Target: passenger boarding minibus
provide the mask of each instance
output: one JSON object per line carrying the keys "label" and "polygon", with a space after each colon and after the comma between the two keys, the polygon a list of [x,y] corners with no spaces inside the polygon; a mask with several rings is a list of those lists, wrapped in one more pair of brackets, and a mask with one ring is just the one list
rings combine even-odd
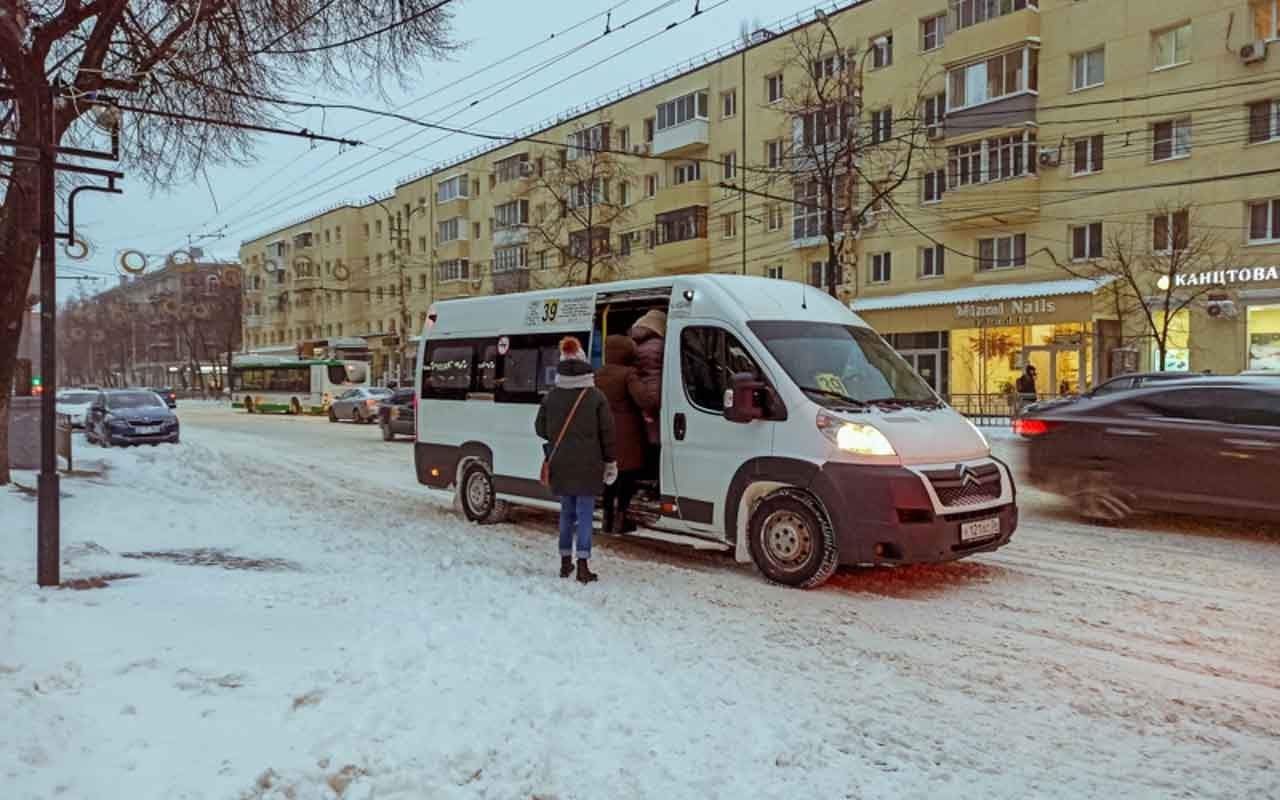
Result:
{"label": "passenger boarding minibus", "polygon": [[418,352],[416,470],[421,484],[455,491],[466,518],[482,523],[501,520],[511,504],[559,508],[538,480],[544,449],[533,429],[538,403],[554,383],[560,338],[578,336],[598,368],[607,335],[627,332],[634,321],[653,308],[668,313],[661,405],[660,473],[639,503],[644,525],[638,534],[731,550],[739,561],[753,561],[770,580],[801,587],[820,586],[839,565],[938,562],[996,549],[1008,543],[1019,521],[1011,472],[992,453],[978,428],[946,404],[875,331],[832,297],[802,284],[772,279],[714,275],[690,275],[438,302],[431,310]]}

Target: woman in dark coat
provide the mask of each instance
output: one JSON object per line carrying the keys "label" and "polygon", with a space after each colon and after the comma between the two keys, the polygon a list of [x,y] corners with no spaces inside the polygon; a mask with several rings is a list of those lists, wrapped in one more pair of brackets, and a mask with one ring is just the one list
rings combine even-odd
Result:
{"label": "woman in dark coat", "polygon": [[607,399],[595,386],[593,371],[579,341],[571,336],[561,340],[556,385],[542,401],[535,422],[536,435],[547,441],[545,450],[549,458],[551,490],[561,502],[559,546],[561,558],[561,578],[571,575],[576,535],[577,579],[585,584],[599,577],[589,569],[595,499],[607,485],[616,481],[618,471],[614,451],[614,423]]}
{"label": "woman in dark coat", "polygon": [[628,335],[611,335],[606,340],[604,350],[605,364],[596,374],[596,385],[607,398],[614,422],[617,462],[619,473],[618,479],[604,490],[604,532],[628,532],[636,528],[626,520],[626,512],[634,494],[636,481],[644,469],[647,438],[641,407],[645,397],[645,389],[636,368],[637,346]]}
{"label": "woman in dark coat", "polygon": [[644,471],[653,477],[658,473],[660,436],[661,430],[660,415],[667,316],[661,309],[652,309],[641,317],[630,330],[630,335],[637,345],[637,371],[644,388],[644,395],[641,404],[649,447],[647,447]]}

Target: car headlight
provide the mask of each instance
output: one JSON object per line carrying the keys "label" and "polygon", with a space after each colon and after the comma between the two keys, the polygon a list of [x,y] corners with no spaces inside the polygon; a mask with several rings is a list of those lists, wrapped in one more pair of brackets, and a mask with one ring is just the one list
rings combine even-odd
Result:
{"label": "car headlight", "polygon": [[882,432],[871,424],[850,422],[820,410],[816,419],[817,426],[821,433],[841,450],[861,455],[876,456],[896,456],[896,451]]}

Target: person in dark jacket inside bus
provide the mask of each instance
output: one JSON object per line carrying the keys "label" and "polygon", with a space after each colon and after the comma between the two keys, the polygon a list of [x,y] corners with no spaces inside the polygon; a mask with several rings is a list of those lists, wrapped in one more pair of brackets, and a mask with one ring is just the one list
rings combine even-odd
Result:
{"label": "person in dark jacket inside bus", "polygon": [[595,499],[605,487],[617,480],[618,470],[615,455],[614,420],[606,396],[595,386],[594,373],[580,342],[574,336],[561,339],[556,385],[543,399],[535,420],[535,432],[548,443],[543,447],[548,460],[550,489],[561,501],[559,546],[561,558],[560,577],[568,577],[573,571],[573,559],[576,545],[578,581],[586,584],[599,578],[589,569],[592,541]]}
{"label": "person in dark jacket inside bus", "polygon": [[636,526],[627,520],[626,513],[635,492],[636,482],[643,472],[647,439],[641,407],[645,397],[645,389],[636,366],[637,346],[629,336],[615,334],[607,337],[604,347],[605,363],[596,374],[596,385],[607,399],[614,421],[617,462],[620,477],[611,485],[605,488],[603,531],[622,533],[633,531]]}
{"label": "person in dark jacket inside bus", "polygon": [[667,316],[661,309],[652,309],[639,318],[629,332],[637,347],[636,369],[644,389],[643,399],[640,404],[644,420],[648,443],[645,470],[649,477],[656,477],[658,470],[658,447],[660,443],[660,410],[663,382],[663,370]]}

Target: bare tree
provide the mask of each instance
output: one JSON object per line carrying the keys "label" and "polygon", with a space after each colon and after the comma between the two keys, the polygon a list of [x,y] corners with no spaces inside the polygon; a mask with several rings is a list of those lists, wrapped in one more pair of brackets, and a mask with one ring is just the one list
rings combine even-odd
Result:
{"label": "bare tree", "polygon": [[[198,177],[211,163],[247,161],[252,151],[251,133],[234,125],[270,123],[270,105],[260,98],[277,96],[295,86],[321,83],[332,87],[382,91],[385,82],[404,84],[417,75],[415,54],[439,58],[452,51],[450,9],[436,0],[7,0],[0,0],[0,135],[31,149],[47,142],[93,145],[96,96],[107,92],[146,112],[126,114],[121,124],[125,169],[153,184],[167,185]],[[0,173],[0,457],[0,485],[9,481],[7,436],[8,400],[14,375],[17,341],[38,243],[38,174],[34,163],[22,162]]]}
{"label": "bare tree", "polygon": [[618,226],[625,226],[632,216],[629,194],[639,189],[630,182],[633,176],[624,158],[610,148],[615,134],[609,120],[602,116],[596,123],[574,132],[564,149],[543,151],[534,162],[532,175],[518,192],[518,197],[528,202],[529,249],[554,254],[562,285],[589,284],[602,275],[614,277],[623,271],[632,240],[613,242]]}
{"label": "bare tree", "polygon": [[1126,343],[1150,342],[1157,356],[1156,371],[1165,371],[1171,340],[1178,332],[1178,314],[1224,290],[1224,282],[1241,269],[1235,249],[1211,228],[1195,228],[1195,209],[1190,205],[1161,206],[1146,225],[1116,224],[1103,239],[1101,222],[1073,229],[1073,254],[1080,257],[1065,262],[1053,256],[1055,263],[1068,274],[1105,284],[1108,300],[1119,322]]}
{"label": "bare tree", "polygon": [[[778,107],[791,123],[790,134],[770,151],[764,176],[774,183],[790,180],[794,194],[793,238],[821,238],[826,247],[825,289],[836,297],[844,262],[855,253],[855,238],[880,216],[894,211],[895,192],[914,178],[913,171],[931,148],[928,132],[933,122],[922,115],[924,78],[896,105],[867,111],[863,106],[864,75],[869,62],[891,63],[892,39],[872,40],[863,52],[842,42],[824,17],[819,23],[793,31],[778,73],[785,84]],[[856,297],[859,285],[857,263],[853,262],[853,292]]]}

